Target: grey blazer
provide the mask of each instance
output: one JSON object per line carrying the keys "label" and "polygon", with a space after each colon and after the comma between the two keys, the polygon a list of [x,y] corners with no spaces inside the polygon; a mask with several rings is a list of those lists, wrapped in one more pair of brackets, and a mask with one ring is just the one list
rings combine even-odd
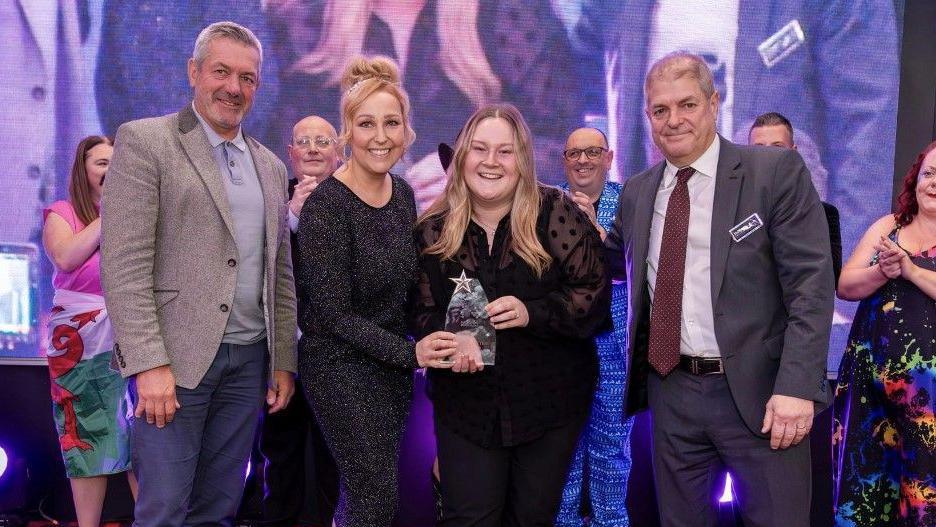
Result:
{"label": "grey blazer", "polygon": [[[769,147],[739,146],[719,137],[721,142],[716,181],[711,237],[711,291],[715,331],[731,393],[748,428],[759,435],[767,401],[772,394],[782,394],[827,404],[825,368],[833,309],[833,276],[828,228],[824,212],[805,165],[796,151]],[[628,319],[630,368],[627,407],[630,413],[646,407],[647,354],[650,302],[646,274],[649,233],[656,194],[666,165],[661,163],[628,180],[620,196],[616,220],[606,239],[607,261],[615,276],[626,276],[630,287]],[[736,243],[728,231],[756,212],[764,225]]]}
{"label": "grey blazer", "polygon": [[[223,181],[207,138],[190,105],[176,114],[127,122],[116,131],[115,150],[102,197],[102,279],[106,303],[115,331],[115,359],[124,377],[162,365],[170,365],[179,387],[196,388],[217,353],[234,297],[238,253],[233,233],[232,215]],[[259,177],[265,205],[264,311],[271,370],[296,371],[296,303],[293,282],[289,232],[286,221],[287,181],[285,165],[258,141],[244,135]]]}

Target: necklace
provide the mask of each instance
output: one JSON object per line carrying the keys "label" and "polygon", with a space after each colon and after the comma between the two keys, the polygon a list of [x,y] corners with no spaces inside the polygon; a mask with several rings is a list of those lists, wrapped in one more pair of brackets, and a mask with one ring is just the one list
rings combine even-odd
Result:
{"label": "necklace", "polygon": [[473,220],[479,225],[486,231],[488,232],[492,232],[496,231],[497,225],[491,225],[482,221],[475,216],[473,216]]}

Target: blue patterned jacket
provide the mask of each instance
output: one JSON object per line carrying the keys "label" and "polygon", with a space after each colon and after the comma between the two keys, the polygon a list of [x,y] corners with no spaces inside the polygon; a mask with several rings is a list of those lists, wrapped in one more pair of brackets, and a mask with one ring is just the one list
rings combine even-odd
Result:
{"label": "blue patterned jacket", "polygon": [[[624,359],[627,348],[627,288],[625,282],[615,282],[612,286],[612,297],[611,312],[613,324],[613,328],[611,332],[600,335],[595,339],[600,345],[602,340],[612,338],[620,351],[620,358]],[[611,228],[617,208],[622,185],[614,182],[606,182],[596,208],[596,217],[598,224],[607,230]],[[558,187],[569,193],[569,186],[566,182]]]}

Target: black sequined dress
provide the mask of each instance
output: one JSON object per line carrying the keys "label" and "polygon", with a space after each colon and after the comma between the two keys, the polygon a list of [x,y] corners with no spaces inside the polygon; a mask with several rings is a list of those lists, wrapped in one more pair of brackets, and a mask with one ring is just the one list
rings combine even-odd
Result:
{"label": "black sequined dress", "polygon": [[413,234],[416,211],[412,189],[400,178],[393,176],[392,196],[387,204],[378,208],[367,205],[339,180],[329,177],[308,198],[302,210],[298,232],[298,264],[295,272],[297,289],[308,299],[300,314],[299,364],[302,384],[340,472],[340,496],[335,518],[337,526],[389,527],[397,507],[397,466],[399,445],[412,394],[412,372],[417,365],[414,344],[406,338],[406,301],[416,273],[416,253]]}

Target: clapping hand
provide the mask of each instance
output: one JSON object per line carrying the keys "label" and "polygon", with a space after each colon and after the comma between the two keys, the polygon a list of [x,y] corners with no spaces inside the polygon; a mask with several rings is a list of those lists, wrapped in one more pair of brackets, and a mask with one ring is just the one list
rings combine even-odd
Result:
{"label": "clapping hand", "polygon": [[878,265],[882,273],[889,279],[894,279],[901,276],[904,271],[907,264],[912,265],[907,256],[906,252],[890,239],[885,236],[881,236],[879,243],[875,246],[875,250],[878,251]]}
{"label": "clapping hand", "polygon": [[308,197],[315,189],[319,184],[318,180],[315,177],[303,176],[295,186],[293,195],[289,202],[290,211],[298,218],[300,215],[304,203]]}
{"label": "clapping hand", "polygon": [[588,195],[579,191],[571,191],[571,198],[580,210],[584,212],[600,235],[603,241],[607,232],[598,224],[594,205]]}

